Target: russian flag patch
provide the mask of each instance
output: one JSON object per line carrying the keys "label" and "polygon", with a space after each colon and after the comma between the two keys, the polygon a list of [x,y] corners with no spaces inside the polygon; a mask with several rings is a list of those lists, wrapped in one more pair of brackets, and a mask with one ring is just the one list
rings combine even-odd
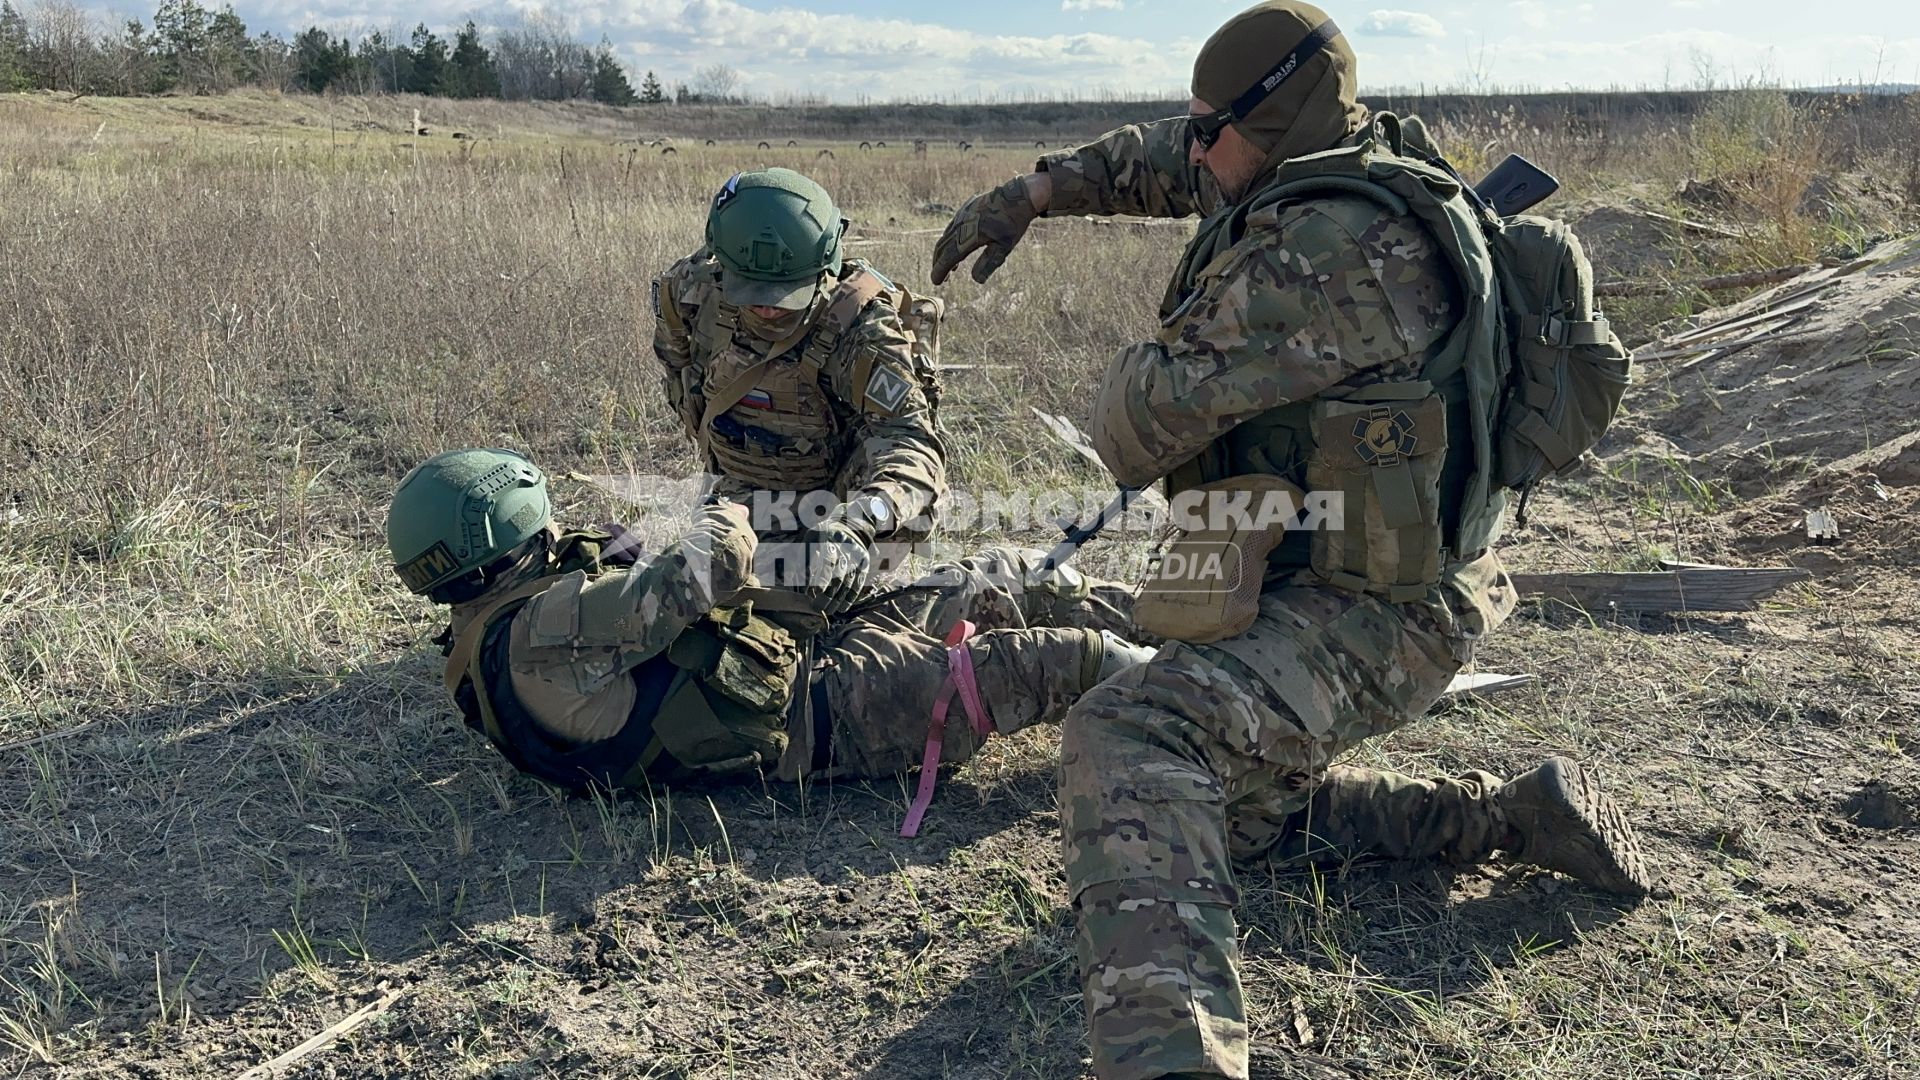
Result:
{"label": "russian flag patch", "polygon": [[739,404],[748,408],[766,410],[773,408],[773,402],[770,393],[757,388],[744,395]]}

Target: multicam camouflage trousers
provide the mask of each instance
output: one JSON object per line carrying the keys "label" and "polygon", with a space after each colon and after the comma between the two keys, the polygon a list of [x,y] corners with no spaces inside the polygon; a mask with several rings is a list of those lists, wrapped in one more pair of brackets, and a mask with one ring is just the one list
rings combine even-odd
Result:
{"label": "multicam camouflage trousers", "polygon": [[1167,644],[1154,658],[1102,682],[1071,707],[1063,732],[1060,799],[1067,876],[1078,925],[1079,960],[1096,1075],[1105,1080],[1141,1080],[1172,1075],[1241,1078],[1248,1076],[1247,1030],[1238,971],[1232,862],[1266,857],[1290,860],[1363,853],[1400,858],[1434,856],[1465,862],[1487,858],[1504,836],[1490,794],[1500,781],[1484,773],[1431,781],[1328,764],[1345,750],[1424,714],[1470,655],[1472,646],[1439,604],[1395,605],[1328,587],[1292,585],[1266,593],[1255,626],[1241,636],[1206,646]]}
{"label": "multicam camouflage trousers", "polygon": [[[799,777],[884,776],[921,764],[932,709],[949,675],[949,655],[943,638],[962,620],[973,623],[978,631],[967,644],[985,707],[999,735],[1038,724],[1056,722],[1096,680],[1101,652],[1098,632],[1129,633],[1134,593],[1123,585],[1088,578],[1067,567],[1041,574],[1045,553],[1029,549],[995,548],[934,569],[918,585],[869,607],[816,640],[813,686],[829,720],[830,751],[821,754],[811,731],[796,731],[776,775],[786,781]],[[956,700],[943,742],[942,761],[953,762],[970,758],[985,739],[973,731]]]}

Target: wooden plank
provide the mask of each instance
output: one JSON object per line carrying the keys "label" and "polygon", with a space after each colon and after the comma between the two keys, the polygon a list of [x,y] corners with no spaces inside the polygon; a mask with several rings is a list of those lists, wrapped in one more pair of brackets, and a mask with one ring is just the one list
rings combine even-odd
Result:
{"label": "wooden plank", "polygon": [[1788,316],[1775,322],[1768,323],[1752,334],[1730,342],[1724,342],[1715,338],[1703,339],[1691,344],[1672,349],[1650,352],[1635,352],[1634,359],[1641,362],[1682,357],[1706,352],[1729,351],[1747,347],[1767,339],[1804,321],[1803,317]]}
{"label": "wooden plank", "polygon": [[1667,338],[1664,343],[1670,345],[1679,345],[1716,338],[1811,308],[1819,302],[1818,298],[1810,296],[1793,303],[1785,304],[1748,315],[1708,324]]}
{"label": "wooden plank", "polygon": [[1443,697],[1464,696],[1486,696],[1537,682],[1537,676],[1527,674],[1517,675],[1487,672],[1477,673],[1464,673],[1456,675],[1443,693]]}
{"label": "wooden plank", "polygon": [[1627,211],[1651,220],[1671,224],[1686,230],[1735,239],[1748,239],[1747,234],[1723,227],[1681,218],[1638,207],[1629,207]]}
{"label": "wooden plank", "polygon": [[347,1016],[290,1050],[241,1074],[239,1080],[270,1080],[303,1059],[330,1047],[339,1039],[359,1028],[376,1016],[387,1011],[401,997],[407,992],[405,988],[389,989],[379,998]]}
{"label": "wooden plank", "polygon": [[1701,568],[1651,572],[1590,572],[1511,575],[1520,594],[1558,600],[1584,608],[1644,612],[1756,611],[1761,601],[1786,586],[1811,579],[1811,571],[1790,567],[1744,568]]}

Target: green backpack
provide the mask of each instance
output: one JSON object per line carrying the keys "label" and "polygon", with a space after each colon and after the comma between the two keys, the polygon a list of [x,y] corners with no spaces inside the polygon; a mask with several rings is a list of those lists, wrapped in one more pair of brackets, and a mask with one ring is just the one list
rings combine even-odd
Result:
{"label": "green backpack", "polygon": [[1577,237],[1564,222],[1533,215],[1496,218],[1488,214],[1484,224],[1504,306],[1511,353],[1508,387],[1496,421],[1496,483],[1525,495],[1539,480],[1569,471],[1584,452],[1598,442],[1616,416],[1631,376],[1631,356],[1594,303],[1592,268]]}
{"label": "green backpack", "polygon": [[[1581,455],[1598,441],[1616,416],[1631,375],[1631,356],[1594,303],[1592,266],[1576,236],[1564,222],[1533,215],[1499,216],[1470,194],[1466,200],[1440,197],[1466,185],[1440,156],[1421,121],[1380,112],[1375,121],[1390,158],[1371,142],[1295,160],[1282,167],[1282,182],[1260,197],[1261,204],[1321,194],[1363,195],[1424,223],[1460,275],[1470,303],[1461,323],[1486,327],[1489,315],[1499,330],[1444,360],[1463,366],[1476,391],[1475,442],[1491,465],[1476,478],[1488,489],[1514,491],[1525,497],[1540,480],[1570,471]],[[1470,354],[1489,348],[1496,352],[1491,366]],[[1490,294],[1498,299],[1492,310],[1475,299]],[[1453,372],[1429,372],[1436,384]]]}

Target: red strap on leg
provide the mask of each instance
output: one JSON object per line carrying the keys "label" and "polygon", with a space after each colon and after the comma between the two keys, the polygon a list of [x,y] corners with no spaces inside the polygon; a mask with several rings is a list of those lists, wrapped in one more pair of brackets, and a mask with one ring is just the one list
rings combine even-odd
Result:
{"label": "red strap on leg", "polygon": [[949,672],[933,707],[917,790],[900,832],[901,837],[911,838],[917,835],[934,793],[942,752],[947,717],[953,698],[959,696],[975,733],[983,739],[992,733],[993,727],[979,694],[977,679],[966,642],[975,634],[977,628],[973,623],[963,620],[954,626],[945,639],[948,652]]}

